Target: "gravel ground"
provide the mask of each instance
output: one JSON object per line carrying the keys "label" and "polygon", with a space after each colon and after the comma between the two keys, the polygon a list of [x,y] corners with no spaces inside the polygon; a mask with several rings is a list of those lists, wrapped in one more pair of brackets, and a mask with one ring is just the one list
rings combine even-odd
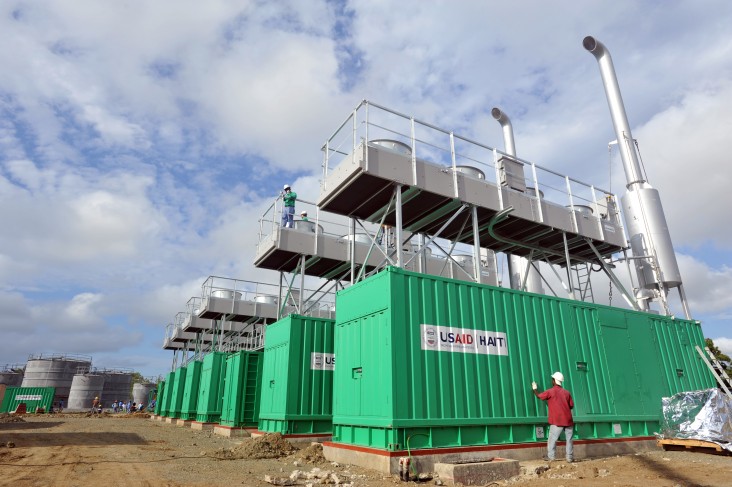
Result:
{"label": "gravel ground", "polygon": [[[29,486],[183,486],[266,486],[265,476],[278,478],[297,477],[296,486],[326,482],[371,487],[403,483],[397,477],[354,466],[333,464],[324,460],[318,446],[302,445],[293,452],[290,444],[280,437],[261,440],[219,437],[208,431],[198,431],[153,421],[141,416],[120,415],[94,416],[61,414],[44,416],[25,416],[25,422],[7,422],[0,418],[0,445],[14,445],[0,447],[0,485]],[[522,462],[522,475],[489,485],[528,486],[628,486],[651,487],[732,486],[732,457],[690,452],[666,452],[659,450],[637,455],[582,460],[574,464],[535,462]],[[439,484],[440,479],[431,479],[421,485]],[[256,458],[270,455],[277,458]]]}

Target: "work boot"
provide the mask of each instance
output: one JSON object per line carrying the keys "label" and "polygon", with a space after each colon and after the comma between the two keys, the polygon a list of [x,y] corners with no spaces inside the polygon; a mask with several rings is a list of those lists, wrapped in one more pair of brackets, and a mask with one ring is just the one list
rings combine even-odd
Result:
{"label": "work boot", "polygon": [[543,461],[550,462],[550,463],[554,461],[554,459],[550,458],[547,456],[543,456],[542,459]]}

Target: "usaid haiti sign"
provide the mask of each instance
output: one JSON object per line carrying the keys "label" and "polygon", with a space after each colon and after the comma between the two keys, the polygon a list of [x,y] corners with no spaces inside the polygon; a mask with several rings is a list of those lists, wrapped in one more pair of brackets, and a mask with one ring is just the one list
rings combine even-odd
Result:
{"label": "usaid haiti sign", "polygon": [[508,356],[506,333],[497,332],[422,324],[421,329],[421,349],[443,352],[465,353]]}
{"label": "usaid haiti sign", "polygon": [[328,353],[323,353],[311,352],[311,370],[334,371],[335,365],[335,358],[334,354]]}

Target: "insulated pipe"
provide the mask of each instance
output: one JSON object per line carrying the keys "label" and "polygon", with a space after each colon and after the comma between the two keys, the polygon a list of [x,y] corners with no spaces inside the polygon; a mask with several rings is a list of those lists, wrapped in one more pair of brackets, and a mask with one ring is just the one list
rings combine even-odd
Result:
{"label": "insulated pipe", "polygon": [[638,157],[633,142],[632,136],[610,53],[603,44],[592,36],[588,36],[583,39],[583,47],[595,56],[598,62],[617,140],[619,144],[623,141],[620,152],[626,177],[628,190],[635,184],[644,182]]}

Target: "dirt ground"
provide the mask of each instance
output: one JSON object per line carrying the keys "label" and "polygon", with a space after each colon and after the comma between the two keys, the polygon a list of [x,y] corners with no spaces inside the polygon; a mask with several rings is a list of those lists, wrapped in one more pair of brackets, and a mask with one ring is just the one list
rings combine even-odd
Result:
{"label": "dirt ground", "polygon": [[[403,483],[396,477],[353,466],[332,464],[323,458],[318,446],[302,445],[290,453],[291,445],[281,438],[270,438],[266,441],[222,438],[207,431],[203,432],[152,421],[142,416],[113,415],[98,417],[63,415],[25,416],[25,422],[7,422],[0,419],[0,485],[27,486],[222,486],[267,486],[264,476],[289,477],[296,471],[301,472],[295,485],[334,483],[364,487],[373,487],[396,484],[418,485],[414,482]],[[667,452],[659,451],[620,457],[585,459],[573,464],[560,461],[549,464],[542,462],[522,462],[522,475],[488,486],[628,486],[651,487],[732,486],[732,458],[692,452]],[[440,485],[440,479],[431,479],[420,485]],[[286,455],[279,458],[264,457]]]}

